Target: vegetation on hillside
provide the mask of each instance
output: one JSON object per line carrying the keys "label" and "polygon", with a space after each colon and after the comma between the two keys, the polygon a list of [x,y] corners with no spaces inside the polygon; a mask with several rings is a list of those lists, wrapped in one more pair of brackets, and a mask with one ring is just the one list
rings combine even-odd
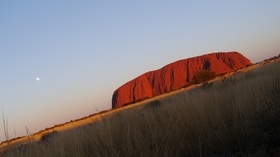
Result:
{"label": "vegetation on hillside", "polygon": [[30,143],[17,148],[10,149],[2,156],[11,157],[36,157],[40,156],[45,157],[62,157],[81,156],[85,157],[102,156],[128,157],[135,156],[152,156],[156,157],[173,156],[194,156],[275,156],[280,155],[280,76],[280,62],[275,62],[270,64],[264,65],[254,70],[244,73],[240,73],[225,79],[215,82],[206,89],[201,87],[196,88],[166,97],[132,108],[116,113],[109,117],[104,117],[101,121],[73,130],[65,132],[56,132],[46,136],[39,142]]}
{"label": "vegetation on hillside", "polygon": [[201,71],[197,72],[198,73],[194,75],[191,82],[193,84],[198,84],[212,79],[216,77],[216,73],[211,71],[205,70],[202,69]]}

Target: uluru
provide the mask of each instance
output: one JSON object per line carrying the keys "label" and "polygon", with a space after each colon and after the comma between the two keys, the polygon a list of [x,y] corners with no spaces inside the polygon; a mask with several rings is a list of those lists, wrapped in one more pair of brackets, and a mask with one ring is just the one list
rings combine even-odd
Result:
{"label": "uluru", "polygon": [[126,83],[114,91],[112,99],[112,108],[118,108],[134,102],[149,98],[179,89],[186,86],[190,85],[191,82],[194,75],[203,70],[214,72],[218,75],[224,73],[231,72],[251,64],[251,61],[238,52],[217,52],[200,56],[179,60],[169,64],[157,70],[152,71],[145,73],[130,81]]}

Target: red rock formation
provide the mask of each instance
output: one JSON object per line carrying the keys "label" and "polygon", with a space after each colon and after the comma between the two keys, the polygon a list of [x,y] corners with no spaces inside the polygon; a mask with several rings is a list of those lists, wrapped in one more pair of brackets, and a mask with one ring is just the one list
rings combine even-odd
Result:
{"label": "red rock formation", "polygon": [[160,69],[153,71],[148,72],[128,82],[117,89],[114,93],[112,99],[112,108],[116,108],[121,107],[130,103],[152,97],[171,91],[179,89],[180,87],[187,86],[191,82],[194,75],[198,72],[203,69],[215,72],[217,74],[225,73],[233,71],[252,63],[250,61],[238,52],[229,52],[227,53],[223,52],[218,53],[213,53],[187,59],[180,60],[167,65]]}

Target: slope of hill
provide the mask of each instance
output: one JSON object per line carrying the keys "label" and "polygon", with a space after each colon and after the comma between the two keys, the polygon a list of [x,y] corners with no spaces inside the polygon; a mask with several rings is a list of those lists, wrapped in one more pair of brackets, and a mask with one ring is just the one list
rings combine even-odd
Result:
{"label": "slope of hill", "polygon": [[3,142],[0,146],[2,152],[1,156],[17,157],[20,156],[43,156],[47,157],[62,156],[162,156],[272,156],[278,154],[280,146],[280,116],[280,108],[279,104],[280,100],[280,58],[278,57],[256,64],[252,65],[224,75],[217,77],[213,80],[203,84],[193,85],[186,88],[152,98],[139,103],[112,110],[87,117],[71,122],[44,130],[38,133],[24,137],[25,141],[20,138],[13,141]]}
{"label": "slope of hill", "polygon": [[191,82],[194,75],[198,72],[202,70],[207,70],[213,72],[217,74],[227,73],[241,68],[251,64],[250,60],[249,60],[238,52],[229,52],[227,53],[222,52],[218,53],[213,53],[191,58],[180,60],[167,65],[160,69],[153,71],[148,72],[128,82],[120,87],[114,91],[112,99],[112,108],[116,108],[121,107],[134,102],[149,98],[172,91],[176,90],[182,87],[188,86]]}

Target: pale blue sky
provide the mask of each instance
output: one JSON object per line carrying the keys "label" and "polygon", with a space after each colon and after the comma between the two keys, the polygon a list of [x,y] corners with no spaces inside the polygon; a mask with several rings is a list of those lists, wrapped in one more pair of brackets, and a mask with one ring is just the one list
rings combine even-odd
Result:
{"label": "pale blue sky", "polygon": [[[25,124],[32,133],[58,123],[62,123],[88,115],[102,110],[111,108],[111,97],[115,89],[130,80],[145,72],[157,69],[171,62],[181,59],[219,51],[238,51],[254,62],[280,54],[280,1],[265,1],[261,0],[251,1],[232,1],[228,2],[215,0],[211,1],[153,1],[149,0],[135,1],[86,1],[63,0],[34,1],[28,0],[24,1],[8,0],[0,2],[0,106],[8,119],[11,138],[14,138],[14,129],[19,136],[25,135]],[[0,125],[0,140],[4,139],[2,123]],[[41,77],[40,82],[35,80],[36,76]]]}

